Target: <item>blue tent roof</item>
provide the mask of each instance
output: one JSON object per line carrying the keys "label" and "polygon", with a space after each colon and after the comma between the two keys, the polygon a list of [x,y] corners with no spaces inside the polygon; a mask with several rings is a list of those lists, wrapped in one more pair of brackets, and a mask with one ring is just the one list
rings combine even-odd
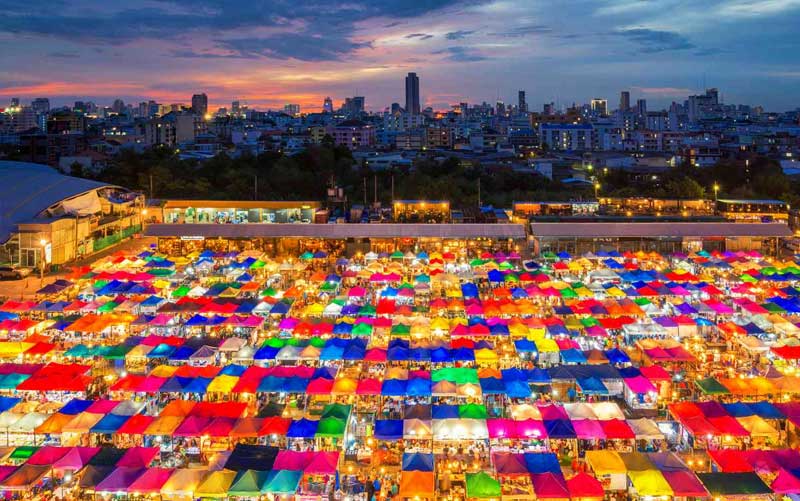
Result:
{"label": "blue tent roof", "polygon": [[315,435],[320,421],[311,420],[303,418],[303,419],[292,421],[288,429],[286,436],[290,438],[313,438]]}
{"label": "blue tent roof", "polygon": [[432,472],[434,465],[434,456],[430,453],[404,453],[402,460],[402,471],[415,471]]}
{"label": "blue tent roof", "polygon": [[115,433],[131,416],[127,416],[112,414],[107,414],[90,429],[90,433],[101,433],[108,434]]}
{"label": "blue tent roof", "polygon": [[525,464],[529,472],[533,474],[548,473],[561,474],[561,469],[557,458],[554,453],[534,453],[526,452],[524,455]]}
{"label": "blue tent roof", "polygon": [[459,410],[458,405],[434,405],[432,408],[432,419],[444,419],[459,418]]}
{"label": "blue tent roof", "polygon": [[403,438],[403,420],[375,420],[374,433],[375,438],[382,440],[398,440]]}

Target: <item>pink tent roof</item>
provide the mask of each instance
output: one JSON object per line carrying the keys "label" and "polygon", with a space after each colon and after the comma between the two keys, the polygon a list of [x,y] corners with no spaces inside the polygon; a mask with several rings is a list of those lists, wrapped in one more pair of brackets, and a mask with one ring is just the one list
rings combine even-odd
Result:
{"label": "pink tent roof", "polygon": [[279,450],[273,466],[273,470],[289,470],[300,471],[306,468],[314,458],[314,452],[310,451]]}
{"label": "pink tent roof", "polygon": [[572,420],[572,425],[576,433],[577,438],[590,440],[595,439],[605,439],[605,434],[602,427],[598,421],[593,419],[579,419],[577,420]]}
{"label": "pink tent roof", "polygon": [[148,469],[128,487],[128,492],[142,493],[144,494],[159,493],[162,487],[173,474],[175,470],[168,468],[153,467]]}
{"label": "pink tent roof", "polygon": [[635,377],[623,379],[623,380],[626,385],[633,393],[638,394],[644,394],[657,391],[656,387],[646,378],[642,376],[635,376]]}
{"label": "pink tent roof", "polygon": [[566,482],[562,475],[548,472],[547,473],[535,474],[530,475],[533,485],[536,497],[540,499],[568,499],[570,495]]}
{"label": "pink tent roof", "polygon": [[543,422],[532,419],[524,419],[526,420],[514,421],[515,432],[515,436],[521,438],[528,438],[532,437],[543,438],[547,438],[547,432]]}
{"label": "pink tent roof", "polygon": [[308,474],[322,474],[333,475],[336,471],[340,452],[336,451],[323,451],[321,452],[316,452],[310,463],[305,467],[304,472]]}
{"label": "pink tent roof", "polygon": [[72,449],[68,447],[44,446],[33,454],[26,462],[27,464],[38,465],[51,465],[63,457]]}
{"label": "pink tent roof", "polygon": [[203,435],[207,435],[211,437],[223,438],[229,436],[236,423],[237,419],[232,417],[216,417],[202,432]]}
{"label": "pink tent roof", "polygon": [[800,480],[794,475],[782,468],[770,486],[773,491],[778,494],[800,494]]}
{"label": "pink tent roof", "polygon": [[685,470],[669,471],[661,471],[661,472],[676,497],[696,497],[701,498],[710,496],[707,491],[692,471]]}
{"label": "pink tent roof", "polygon": [[17,466],[9,465],[0,465],[0,481],[3,481],[15,471],[17,470]]}
{"label": "pink tent roof", "polygon": [[93,457],[99,452],[100,448],[98,447],[74,447],[66,454],[52,465],[53,469],[59,471],[76,471],[84,467],[92,457]]}
{"label": "pink tent roof", "polygon": [[348,296],[351,297],[362,297],[367,294],[365,288],[358,286],[351,288],[348,292]]}
{"label": "pink tent roof", "polygon": [[104,399],[93,402],[85,411],[86,412],[97,414],[107,414],[113,411],[122,401],[114,400]]}
{"label": "pink tent roof", "polygon": [[146,472],[146,469],[133,467],[118,467],[107,477],[98,484],[95,489],[98,492],[123,492],[128,490],[129,486]]}
{"label": "pink tent roof", "polygon": [[212,419],[213,418],[197,416],[187,416],[179,426],[178,426],[173,433],[174,436],[183,437],[196,437],[200,436],[202,431],[211,423]]}
{"label": "pink tent roof", "polygon": [[493,439],[500,438],[508,438],[514,436],[515,430],[514,422],[510,419],[487,419],[486,423],[488,430],[489,437]]}
{"label": "pink tent roof", "polygon": [[147,467],[152,462],[159,453],[159,447],[134,447],[127,450],[117,463],[116,466],[121,467],[136,467],[134,468]]}

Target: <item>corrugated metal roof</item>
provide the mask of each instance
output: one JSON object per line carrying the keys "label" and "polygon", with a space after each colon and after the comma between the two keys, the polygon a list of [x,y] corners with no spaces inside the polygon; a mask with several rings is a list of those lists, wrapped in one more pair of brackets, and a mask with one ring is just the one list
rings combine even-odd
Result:
{"label": "corrugated metal roof", "polygon": [[147,236],[166,237],[189,237],[193,236],[209,238],[219,237],[223,238],[296,237],[341,239],[346,238],[475,238],[509,238],[520,239],[526,237],[524,225],[520,224],[402,224],[396,223],[386,224],[254,224],[152,224],[147,226],[146,231]]}
{"label": "corrugated metal roof", "polygon": [[649,222],[645,223],[631,222],[612,223],[608,222],[592,222],[582,223],[559,222],[555,223],[531,223],[531,230],[534,237],[575,237],[596,238],[609,237],[613,238],[626,237],[636,238],[675,237],[784,237],[791,235],[791,231],[786,224],[776,223],[695,222]]}
{"label": "corrugated metal roof", "polygon": [[45,165],[24,162],[0,161],[0,242],[6,241],[18,223],[31,220],[49,207],[65,199],[80,195],[95,189],[112,185],[94,181],[62,175],[54,169]]}

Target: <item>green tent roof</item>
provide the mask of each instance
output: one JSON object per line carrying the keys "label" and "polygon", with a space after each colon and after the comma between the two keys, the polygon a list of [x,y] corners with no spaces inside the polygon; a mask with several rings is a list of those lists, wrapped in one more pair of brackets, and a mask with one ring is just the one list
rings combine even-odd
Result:
{"label": "green tent roof", "polygon": [[698,473],[696,475],[712,496],[769,495],[773,492],[755,472],[747,472],[745,473]]}
{"label": "green tent roof", "polygon": [[730,394],[729,390],[713,377],[709,377],[707,378],[698,380],[695,382],[697,386],[701,391],[707,395],[715,395]]}
{"label": "green tent roof", "polygon": [[335,417],[331,417],[327,418],[324,418],[320,420],[315,437],[342,437],[344,434],[346,426],[346,421]]}
{"label": "green tent roof", "polygon": [[261,495],[262,490],[268,479],[268,472],[264,471],[248,470],[243,470],[238,473],[228,490],[228,496],[257,497]]}
{"label": "green tent roof", "polygon": [[466,476],[466,494],[468,498],[499,498],[501,495],[500,483],[485,472],[473,473],[475,474],[467,473]]}

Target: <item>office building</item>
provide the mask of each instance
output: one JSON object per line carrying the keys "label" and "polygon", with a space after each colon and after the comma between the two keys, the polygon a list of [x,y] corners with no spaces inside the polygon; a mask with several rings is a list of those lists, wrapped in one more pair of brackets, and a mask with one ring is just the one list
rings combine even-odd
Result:
{"label": "office building", "polygon": [[410,71],[405,79],[405,109],[407,113],[416,114],[420,113],[419,79],[416,73]]}
{"label": "office building", "polygon": [[288,104],[284,105],[284,113],[291,116],[296,116],[300,115],[300,105],[298,104]]}
{"label": "office building", "polygon": [[524,90],[519,90],[518,93],[518,111],[521,113],[526,113],[528,110],[526,100],[526,94]]}
{"label": "office building", "polygon": [[591,108],[592,112],[596,115],[604,116],[607,115],[608,104],[606,99],[596,98],[591,100]]}
{"label": "office building", "polygon": [[44,113],[48,113],[50,109],[50,104],[48,98],[37,98],[32,101],[31,106],[34,112],[41,114]]}
{"label": "office building", "polygon": [[645,118],[647,114],[647,104],[646,99],[637,99],[636,113],[640,118]]}
{"label": "office building", "polygon": [[619,110],[626,113],[630,108],[630,91],[622,91],[620,94]]}
{"label": "office building", "polygon": [[324,99],[323,107],[322,111],[324,112],[322,113],[333,113],[333,103],[332,99],[329,96]]}
{"label": "office building", "polygon": [[191,101],[191,108],[192,112],[202,117],[206,115],[208,111],[208,99],[205,93],[199,94],[193,94]]}

